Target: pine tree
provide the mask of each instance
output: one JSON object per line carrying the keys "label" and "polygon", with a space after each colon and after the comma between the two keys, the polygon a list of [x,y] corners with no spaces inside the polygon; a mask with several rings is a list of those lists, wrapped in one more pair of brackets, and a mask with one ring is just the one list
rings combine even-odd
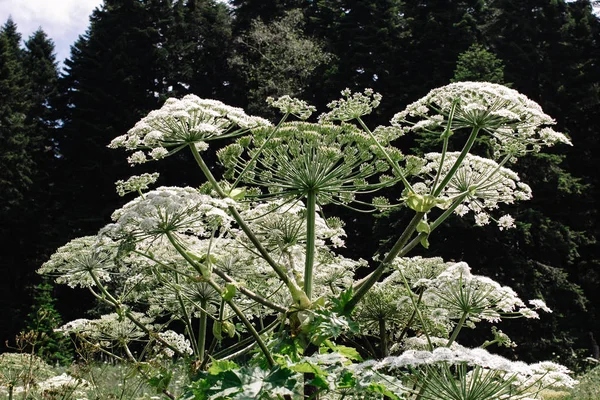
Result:
{"label": "pine tree", "polygon": [[34,168],[34,161],[28,152],[30,145],[30,127],[26,120],[31,108],[30,83],[21,66],[24,54],[20,46],[21,37],[17,30],[16,24],[10,18],[0,31],[0,172],[0,211],[5,212],[15,207],[23,200],[25,193],[31,185]]}
{"label": "pine tree", "polygon": [[[117,207],[118,198],[114,190],[114,182],[131,174],[122,155],[105,148],[111,140],[131,128],[143,114],[158,106],[160,99],[167,91],[163,51],[164,40],[159,21],[153,20],[153,16],[161,12],[165,18],[170,14],[168,4],[163,1],[106,0],[103,7],[92,12],[90,29],[72,46],[71,57],[65,61],[65,73],[61,81],[63,101],[62,110],[64,123],[59,140],[59,149],[62,159],[62,184],[60,188],[66,220],[73,224],[70,235],[79,235],[96,231],[107,222],[111,212]],[[160,10],[152,13],[149,9]],[[85,221],[90,215],[94,217]]]}
{"label": "pine tree", "polygon": [[29,301],[26,290],[35,280],[34,271],[56,246],[56,242],[47,239],[52,238],[53,226],[50,220],[53,208],[49,190],[54,159],[52,151],[46,151],[52,144],[54,117],[50,108],[55,94],[58,74],[54,56],[54,45],[40,29],[25,42],[25,49],[21,49],[21,37],[15,24],[9,19],[0,32],[0,138],[0,238],[4,248],[0,270],[3,277],[0,303],[6,308],[3,314],[15,317],[2,324],[1,337],[10,338],[20,329]]}

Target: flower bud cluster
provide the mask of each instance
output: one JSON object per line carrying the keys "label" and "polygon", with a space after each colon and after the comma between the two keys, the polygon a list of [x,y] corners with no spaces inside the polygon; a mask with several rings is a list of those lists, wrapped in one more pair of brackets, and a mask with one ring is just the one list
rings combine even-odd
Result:
{"label": "flower bud cluster", "polygon": [[281,113],[293,115],[302,120],[308,119],[316,109],[315,107],[310,105],[306,102],[302,100],[285,95],[281,97],[276,100],[272,97],[268,97],[266,101],[272,107],[278,108]]}

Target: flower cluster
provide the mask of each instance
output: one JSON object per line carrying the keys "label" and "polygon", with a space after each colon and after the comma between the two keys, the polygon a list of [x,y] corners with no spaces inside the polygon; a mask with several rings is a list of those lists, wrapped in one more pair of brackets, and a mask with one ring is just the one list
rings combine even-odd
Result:
{"label": "flower cluster", "polygon": [[220,226],[228,224],[231,220],[225,211],[227,207],[227,202],[200,193],[195,189],[188,187],[184,188],[176,187],[160,187],[147,193],[142,197],[138,197],[113,213],[112,219],[116,222],[107,226],[100,232],[114,238],[129,236],[140,238],[161,236],[169,232],[191,232],[200,236],[211,234],[211,228],[216,229]]}
{"label": "flower cluster", "polygon": [[310,105],[306,102],[302,100],[285,95],[281,97],[276,100],[272,97],[268,97],[266,101],[271,106],[279,109],[281,113],[293,115],[300,119],[305,120],[309,118],[316,109],[315,107]]}
{"label": "flower cluster", "polygon": [[[159,332],[158,335],[164,342],[177,349],[180,354],[187,354],[189,355],[194,354],[189,341],[184,335],[175,332],[171,330],[168,330],[163,332]],[[157,342],[156,346],[158,351],[164,353],[168,357],[173,357],[175,353],[170,349],[163,346],[161,342]]]}
{"label": "flower cluster", "polygon": [[119,136],[112,140],[109,147],[114,148],[124,147],[128,150],[141,149],[129,156],[129,163],[134,164],[144,163],[150,159],[159,160],[189,145],[196,145],[199,150],[203,150],[207,148],[206,142],[216,139],[238,135],[249,129],[261,126],[271,126],[270,122],[261,118],[247,115],[242,109],[229,106],[219,101],[210,99],[202,99],[194,95],[188,95],[181,99],[170,98],[165,103],[162,108],[151,112],[134,126],[126,135]]}
{"label": "flower cluster", "polygon": [[511,381],[523,391],[529,391],[533,385],[544,388],[552,387],[557,388],[571,388],[578,382],[567,375],[571,372],[565,367],[548,361],[530,365],[519,361],[511,361],[501,356],[492,354],[481,348],[470,349],[456,344],[453,348],[441,347],[437,348],[432,351],[422,350],[408,350],[399,356],[390,356],[378,361],[372,360],[356,365],[354,370],[371,369],[375,370],[386,369],[392,369],[415,368],[425,366],[431,366],[446,363],[452,365],[465,364],[472,367],[480,367],[486,370],[505,372],[504,378]]}
{"label": "flower cluster", "polygon": [[[502,167],[492,160],[468,154],[467,155],[440,194],[447,205],[458,199],[462,199],[461,203],[455,209],[455,213],[462,216],[470,212],[475,213],[475,221],[477,225],[484,225],[490,222],[489,210],[497,209],[500,203],[511,204],[517,201],[527,200],[532,197],[531,188],[526,184],[521,182],[517,174],[508,168]],[[427,163],[420,171],[430,178],[424,182],[428,187],[432,186],[436,173],[442,179],[446,177],[456,162],[459,156],[459,152],[447,152],[444,159],[440,153],[429,153],[425,155]],[[504,216],[497,221],[500,229],[507,229],[514,226],[512,217]],[[440,165],[443,158],[444,164]]]}
{"label": "flower cluster", "polygon": [[421,130],[433,132],[448,128],[453,129],[469,128],[483,130],[492,135],[498,154],[508,154],[512,156],[522,155],[529,151],[540,151],[542,145],[551,146],[557,143],[572,144],[564,134],[552,130],[548,125],[552,125],[556,122],[543,112],[539,105],[518,92],[501,85],[485,82],[458,82],[430,91],[426,96],[411,104],[403,111],[395,115],[391,120],[391,124],[407,131],[417,131]]}
{"label": "flower cluster", "polygon": [[[332,203],[346,205],[353,202],[359,202],[354,197],[366,192],[371,192],[393,184],[398,180],[391,178],[375,183],[371,178],[379,175],[389,169],[389,165],[378,152],[374,140],[361,131],[349,125],[343,126],[299,122],[285,124],[273,135],[270,129],[254,130],[252,143],[244,139],[223,149],[218,154],[220,159],[228,169],[227,176],[232,177],[245,173],[241,178],[245,182],[268,189],[268,193],[263,193],[262,198],[269,197],[298,199],[307,196],[308,192],[316,194],[318,204],[323,205]],[[399,151],[391,147],[386,150],[397,160],[402,159]],[[247,161],[242,157],[245,147],[252,158]]]}
{"label": "flower cluster", "polygon": [[56,283],[66,284],[71,287],[90,287],[96,285],[96,280],[103,282],[108,282],[112,280],[112,275],[116,270],[116,265],[114,261],[117,251],[117,244],[106,238],[99,238],[96,236],[87,236],[75,239],[58,249],[42,266],[37,272],[41,274],[46,274],[52,276],[56,276]]}
{"label": "flower cluster", "polygon": [[159,173],[145,173],[138,176],[134,176],[130,177],[127,181],[119,180],[115,183],[117,192],[119,196],[124,197],[127,193],[136,192],[141,193],[141,191],[148,189],[150,185],[156,182],[159,176]]}
{"label": "flower cluster", "polygon": [[93,320],[85,319],[78,319],[65,324],[56,330],[61,332],[65,335],[74,334],[92,339],[101,345],[106,348],[123,345],[132,341],[141,340],[147,337],[146,329],[151,331],[153,319],[142,313],[136,312],[130,312],[133,318],[145,327],[144,329],[125,316],[113,313],[103,315],[98,319]]}
{"label": "flower cluster", "polygon": [[469,321],[476,322],[483,320],[495,323],[500,321],[502,315],[520,315],[527,318],[538,318],[538,313],[526,307],[524,303],[510,287],[502,286],[488,277],[471,274],[469,266],[464,261],[452,265],[431,281],[424,297],[427,306],[434,309],[438,308],[447,309],[448,317],[455,320],[460,318],[464,313]]}
{"label": "flower cluster", "polygon": [[321,115],[318,119],[322,122],[336,121],[349,121],[371,113],[373,109],[379,106],[382,96],[371,89],[365,89],[363,93],[352,93],[350,89],[346,88],[341,93],[343,98],[330,102],[327,106],[332,110],[329,112]]}
{"label": "flower cluster", "polygon": [[86,389],[91,388],[91,383],[81,378],[75,378],[65,373],[48,379],[47,379],[39,383],[36,391],[44,398],[86,398],[87,396]]}

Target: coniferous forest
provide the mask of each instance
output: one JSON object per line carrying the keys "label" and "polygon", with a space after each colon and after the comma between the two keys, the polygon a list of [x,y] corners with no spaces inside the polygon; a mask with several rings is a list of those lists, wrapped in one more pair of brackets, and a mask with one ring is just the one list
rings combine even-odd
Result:
{"label": "coniferous forest", "polygon": [[[115,181],[153,170],[149,163],[132,171],[123,152],[106,148],[112,139],[125,133],[150,111],[161,107],[167,98],[190,94],[218,100],[275,122],[277,117],[264,106],[266,97],[295,96],[316,106],[320,113],[345,87],[357,92],[369,87],[383,96],[379,107],[366,118],[371,126],[387,123],[394,114],[434,88],[460,81],[485,81],[503,84],[529,97],[558,121],[556,129],[571,138],[574,146],[558,146],[545,153],[533,153],[520,159],[512,168],[532,187],[533,200],[507,207],[518,222],[515,229],[503,231],[491,226],[474,227],[460,219],[450,220],[431,241],[432,254],[448,260],[469,261],[473,270],[514,288],[523,298],[542,298],[554,312],[527,324],[507,320],[502,329],[520,345],[503,351],[506,357],[527,361],[540,358],[557,360],[575,369],[582,366],[586,357],[600,359],[600,227],[598,216],[600,144],[600,21],[590,0],[456,0],[234,0],[226,4],[212,0],[107,0],[91,14],[88,30],[76,40],[61,71],[55,56],[53,41],[41,28],[29,37],[22,37],[16,24],[9,18],[0,29],[0,286],[0,337],[5,351],[17,334],[40,322],[38,310],[48,306],[52,311],[49,325],[96,315],[102,311],[88,291],[71,289],[43,279],[35,272],[58,248],[76,237],[91,235],[110,222],[111,213],[126,202],[115,191]],[[391,211],[378,215],[360,214],[347,222],[348,239],[343,254],[354,259],[371,257],[375,251],[407,223],[402,213]],[[183,168],[192,157],[179,152],[163,162],[159,184],[199,186],[201,178],[196,170]],[[440,136],[417,134],[399,138],[396,144],[404,153],[424,154],[440,144]],[[474,144],[480,153],[492,152],[490,144],[483,139]],[[367,243],[357,239],[351,232],[371,235],[375,240]],[[330,212],[343,218],[348,210],[333,208]],[[215,153],[205,155],[213,165],[219,165]],[[477,330],[472,331],[473,342],[482,342]],[[387,193],[397,199],[403,193]]]}

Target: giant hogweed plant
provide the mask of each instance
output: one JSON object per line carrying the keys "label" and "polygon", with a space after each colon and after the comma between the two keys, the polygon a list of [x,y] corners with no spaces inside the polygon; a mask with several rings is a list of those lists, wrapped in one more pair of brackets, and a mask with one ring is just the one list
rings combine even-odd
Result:
{"label": "giant hogweed plant", "polygon": [[[571,387],[576,384],[565,367],[548,361],[529,365],[492,354],[488,348],[516,345],[495,326],[504,318],[538,318],[538,310],[551,312],[541,299],[523,302],[512,289],[473,272],[465,262],[447,262],[439,258],[409,257],[416,246],[428,247],[441,223],[448,218],[466,218],[478,225],[496,223],[501,230],[515,226],[514,218],[501,212],[502,205],[531,198],[531,189],[508,167],[522,155],[559,143],[571,144],[568,138],[550,127],[555,123],[537,104],[514,90],[496,84],[464,82],[437,88],[393,117],[390,125],[370,129],[362,118],[379,105],[381,96],[368,89],[361,93],[342,92],[342,98],[329,104],[330,111],[320,116],[317,122],[307,122],[314,109],[302,101],[287,97],[267,101],[284,115],[277,126],[222,103],[193,96],[168,100],[160,110],[150,112],[125,135],[114,138],[109,147],[131,150],[130,164],[159,160],[183,150],[191,151],[199,169],[199,187],[150,187],[159,174],[145,174],[117,182],[118,193],[138,196],[113,213],[113,221],[95,236],[78,238],[59,249],[39,271],[56,276],[57,282],[87,289],[100,301],[112,307],[113,312],[94,320],[82,319],[69,322],[60,329],[98,351],[134,365],[165,397],[192,399],[304,398],[317,399],[389,398],[394,399],[537,399],[543,389]],[[369,260],[345,258],[336,250],[344,246],[344,221],[325,215],[329,204],[372,213],[400,206],[413,217],[388,251]],[[436,132],[442,140],[440,151],[419,157],[403,155],[393,144],[398,137],[417,131]],[[184,395],[170,392],[171,363],[176,359],[189,364],[189,387]],[[475,349],[460,346],[461,333],[479,323],[491,326],[490,339]],[[202,154],[225,138],[229,144],[217,150],[223,174],[216,177]],[[486,159],[470,153],[476,138],[486,135],[493,144],[494,159]],[[402,198],[385,198],[386,188],[401,186]],[[449,152],[449,141],[466,136],[464,143],[450,146],[462,151]]]}

